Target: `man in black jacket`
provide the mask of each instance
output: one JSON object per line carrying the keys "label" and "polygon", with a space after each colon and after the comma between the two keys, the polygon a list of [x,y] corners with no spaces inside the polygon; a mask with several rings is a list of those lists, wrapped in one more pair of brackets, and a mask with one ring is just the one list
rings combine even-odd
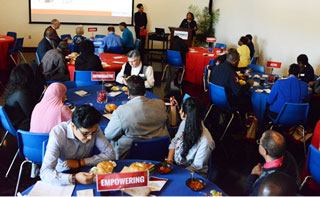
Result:
{"label": "man in black jacket", "polygon": [[297,164],[294,158],[290,153],[286,151],[286,145],[284,137],[278,132],[269,130],[269,131],[264,132],[262,136],[257,142],[259,145],[259,151],[260,155],[264,158],[265,162],[264,164],[259,163],[253,168],[251,173],[248,178],[246,190],[244,195],[257,195],[260,186],[264,179],[272,173],[278,171],[283,172],[292,177],[296,180],[297,184],[300,182],[298,169]]}
{"label": "man in black jacket", "polygon": [[39,42],[38,47],[36,52],[37,52],[39,59],[40,63],[46,52],[57,47],[57,45],[55,41],[57,37],[55,32],[56,31],[51,28],[48,28],[45,33],[46,33],[45,37]]}

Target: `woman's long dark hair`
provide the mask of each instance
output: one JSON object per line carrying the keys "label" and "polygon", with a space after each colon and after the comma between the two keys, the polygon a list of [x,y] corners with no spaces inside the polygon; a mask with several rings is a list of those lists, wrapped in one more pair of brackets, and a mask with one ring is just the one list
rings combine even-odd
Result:
{"label": "woman's long dark hair", "polygon": [[30,65],[26,64],[21,64],[19,65],[18,65],[12,70],[8,83],[4,92],[4,98],[5,100],[11,95],[15,92],[19,90],[28,89],[31,91],[33,85],[34,77],[32,69]]}
{"label": "woman's long dark hair", "polygon": [[202,134],[202,106],[199,100],[195,98],[191,97],[190,97],[183,103],[182,108],[182,112],[183,112],[187,115],[185,123],[184,136],[183,144],[183,148],[182,155],[181,153],[182,158],[186,158],[187,155],[192,146],[198,142]]}

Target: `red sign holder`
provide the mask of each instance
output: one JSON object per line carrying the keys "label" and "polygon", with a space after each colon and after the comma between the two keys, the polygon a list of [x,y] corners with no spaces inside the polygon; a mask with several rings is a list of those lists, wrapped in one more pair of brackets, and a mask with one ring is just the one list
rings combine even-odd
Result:
{"label": "red sign holder", "polygon": [[276,62],[268,61],[267,63],[267,67],[274,68],[281,68],[281,64],[283,63],[279,62]]}
{"label": "red sign holder", "polygon": [[94,38],[93,33],[93,32],[97,32],[97,27],[89,27],[88,30],[88,32],[92,32],[92,40]]}
{"label": "red sign holder", "polygon": [[114,81],[115,79],[115,72],[111,71],[103,71],[101,72],[92,72],[91,75],[91,80],[94,81]]}
{"label": "red sign holder", "polygon": [[97,179],[96,186],[97,184],[97,189],[99,192],[103,191],[107,191],[118,190],[126,188],[131,188],[144,187],[148,186],[149,176],[149,171],[147,170],[145,171],[134,172],[122,173],[115,173],[109,174],[97,175]]}
{"label": "red sign holder", "polygon": [[212,37],[207,37],[206,40],[206,42],[216,42],[216,38]]}

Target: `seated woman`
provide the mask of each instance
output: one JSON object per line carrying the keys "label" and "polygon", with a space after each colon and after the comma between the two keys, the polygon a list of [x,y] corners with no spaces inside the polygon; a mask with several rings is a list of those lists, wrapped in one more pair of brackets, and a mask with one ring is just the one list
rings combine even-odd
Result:
{"label": "seated woman", "polygon": [[94,53],[94,46],[92,41],[88,40],[85,40],[81,42],[80,47],[80,54],[77,58],[75,62],[75,70],[90,71],[102,71],[104,70],[101,64],[101,62],[100,58],[96,55]]}
{"label": "seated woman", "polygon": [[16,130],[20,129],[24,130],[29,131],[30,125],[30,120],[32,111],[37,101],[37,99],[34,93],[33,86],[34,88],[34,77],[32,69],[28,64],[21,64],[13,68],[8,83],[4,92],[5,105],[5,109],[11,122],[13,126]]}
{"label": "seated woman", "polygon": [[173,161],[178,165],[180,165],[196,172],[202,176],[206,177],[208,169],[208,161],[212,151],[215,147],[215,144],[210,133],[204,125],[201,119],[201,106],[200,101],[194,98],[190,97],[182,104],[182,109],[180,110],[180,114],[182,121],[180,125],[177,133],[174,138],[173,138],[169,147],[168,163],[172,163]]}
{"label": "seated woman", "polygon": [[78,25],[76,28],[76,34],[73,38],[72,43],[74,46],[74,52],[78,52],[79,54],[80,50],[80,45],[82,41],[86,40],[87,39],[83,36],[84,32],[84,27],[82,25]]}
{"label": "seated woman", "polygon": [[49,133],[53,127],[61,123],[62,122],[71,120],[72,116],[72,111],[68,107],[63,104],[66,98],[66,94],[67,88],[61,83],[51,83],[47,89],[41,101],[35,107],[32,113],[31,119],[30,132],[41,133]]}
{"label": "seated woman", "polygon": [[250,50],[248,46],[247,47],[248,40],[249,39],[244,36],[242,36],[238,42],[239,47],[240,46],[237,50],[240,56],[240,60],[238,66],[239,69],[245,69],[248,65],[250,62]]}

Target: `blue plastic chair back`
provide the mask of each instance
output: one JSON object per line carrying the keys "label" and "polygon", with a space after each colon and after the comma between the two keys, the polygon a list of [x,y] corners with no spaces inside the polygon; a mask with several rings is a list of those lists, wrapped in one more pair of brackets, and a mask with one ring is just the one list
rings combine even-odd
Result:
{"label": "blue plastic chair back", "polygon": [[182,103],[187,99],[191,97],[190,95],[186,93],[183,98]]}
{"label": "blue plastic chair back", "polygon": [[68,40],[72,40],[72,38],[70,34],[62,34],[61,37],[62,40],[66,38],[68,38]]}
{"label": "blue plastic chair back", "polygon": [[177,67],[182,67],[184,66],[182,62],[181,55],[179,51],[167,50],[167,63],[170,65]]}
{"label": "blue plastic chair back", "polygon": [[168,151],[168,147],[170,143],[170,139],[168,135],[164,137],[156,138],[152,139],[140,140],[133,140],[130,149],[126,158],[127,159],[138,159],[147,160],[164,161],[164,160],[167,155]]}
{"label": "blue plastic chair back", "polygon": [[215,60],[216,59],[210,59],[209,64],[210,66],[214,66]]}
{"label": "blue plastic chair back", "polygon": [[77,87],[75,82],[73,81],[66,81],[61,83],[64,84],[68,90],[69,89],[76,88]]}
{"label": "blue plastic chair back", "polygon": [[124,53],[123,52],[123,51],[122,47],[111,47],[107,49],[106,50],[105,52],[107,53],[120,54]]}
{"label": "blue plastic chair back", "polygon": [[17,133],[10,120],[3,106],[0,106],[0,118],[3,126],[5,130],[6,130],[14,136],[16,136],[16,132]]}
{"label": "blue plastic chair back", "polygon": [[93,71],[81,71],[75,70],[74,75],[74,80],[77,87],[88,86],[93,85],[97,85],[100,83],[97,81],[92,81],[91,78],[91,72]]}
{"label": "blue plastic chair back", "polygon": [[15,41],[17,34],[16,32],[7,32],[7,36],[13,37]]}
{"label": "blue plastic chair back", "polygon": [[306,124],[309,108],[309,104],[307,103],[285,103],[281,110],[276,119],[271,119],[274,124],[285,126],[304,125]]}
{"label": "blue plastic chair back", "polygon": [[204,76],[203,80],[204,78],[204,84],[207,89],[209,85],[208,83],[208,79],[209,75],[208,77],[209,70],[209,66],[212,66],[210,64],[204,67],[204,69],[203,78]]}
{"label": "blue plastic chair back", "polygon": [[41,62],[38,54],[36,50],[36,56],[38,64],[38,67],[41,63]]}
{"label": "blue plastic chair back", "polygon": [[222,43],[216,43],[214,48],[227,49],[227,45]]}
{"label": "blue plastic chair back", "polygon": [[134,46],[135,51],[136,50],[139,50],[141,41],[140,39],[136,39]]}
{"label": "blue plastic chair back", "polygon": [[306,168],[307,172],[311,174],[313,179],[319,184],[320,184],[320,151],[313,146],[314,145],[309,145],[308,151],[307,164]]}
{"label": "blue plastic chair back", "polygon": [[250,67],[254,73],[255,72],[265,73],[265,67],[261,65],[259,65],[249,64],[247,68],[249,69]]}
{"label": "blue plastic chair back", "polygon": [[98,34],[96,35],[95,36],[95,40],[99,40],[103,39],[106,35],[102,35]]}
{"label": "blue plastic chair back", "polygon": [[40,164],[42,163],[42,158],[43,150],[42,152],[43,142],[49,139],[49,134],[47,133],[34,133],[26,131],[18,130],[17,134],[19,153],[20,157],[23,159],[27,158],[29,160],[35,163]]}
{"label": "blue plastic chair back", "polygon": [[22,49],[23,43],[24,38],[17,38],[15,41],[14,47],[8,51],[9,54],[13,54],[18,52],[18,51]]}
{"label": "blue plastic chair back", "polygon": [[259,58],[258,56],[253,56],[251,59],[250,63],[248,64],[256,64]]}
{"label": "blue plastic chair back", "polygon": [[93,43],[95,47],[95,53],[104,53],[105,42],[102,40],[94,40]]}
{"label": "blue plastic chair back", "polygon": [[236,110],[229,105],[229,104],[225,90],[225,88],[221,86],[216,85],[210,82],[209,85],[209,93],[211,102],[215,105],[222,109],[229,110],[229,111],[233,111]]}

